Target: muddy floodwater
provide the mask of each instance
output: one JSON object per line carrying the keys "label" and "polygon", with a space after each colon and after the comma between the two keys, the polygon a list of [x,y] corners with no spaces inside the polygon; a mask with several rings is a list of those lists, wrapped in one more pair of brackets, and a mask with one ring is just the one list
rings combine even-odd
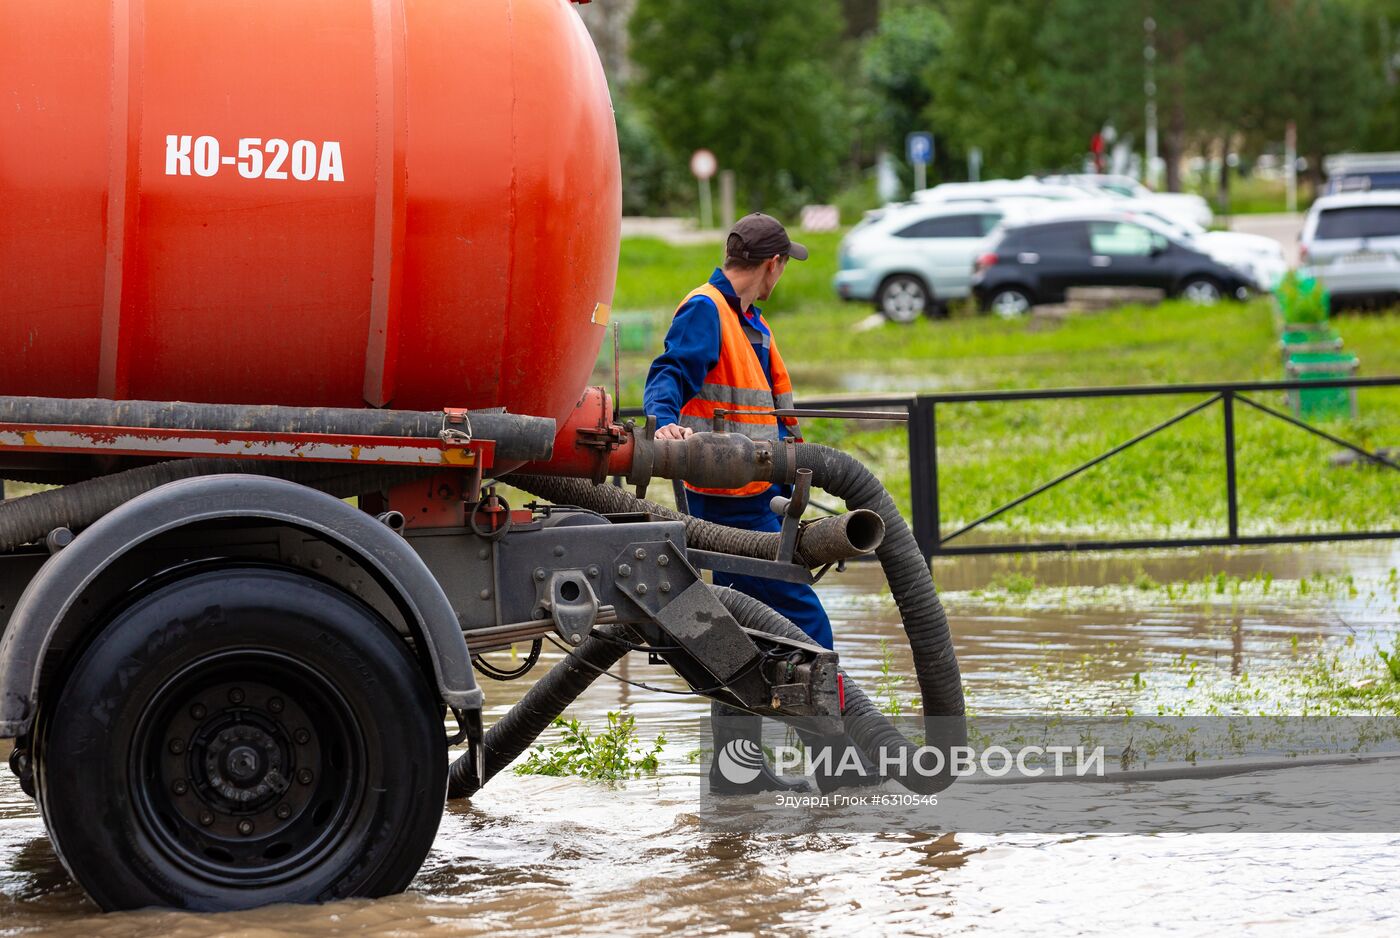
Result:
{"label": "muddy floodwater", "polygon": [[[1400,911],[1400,834],[1113,834],[1072,836],[968,834],[953,831],[726,833],[707,826],[699,816],[699,768],[692,759],[709,707],[694,698],[659,695],[602,677],[570,711],[587,725],[602,726],[609,710],[634,714],[643,743],[667,737],[658,775],[618,784],[502,773],[471,802],[449,804],[435,847],[408,894],[392,898],[209,916],[164,912],[100,915],[68,878],[49,845],[34,808],[7,771],[0,782],[0,934],[80,936],[428,935],[686,934],[1133,934],[1151,929],[1183,933],[1395,934]],[[1383,544],[1360,547],[1148,554],[1029,560],[983,559],[937,562],[972,708],[981,715],[1032,711],[1118,712],[1131,695],[1191,711],[1205,700],[1191,695],[1255,675],[1254,688],[1302,668],[1300,656],[1393,643],[1400,615],[1395,586],[1400,547]],[[882,661],[896,673],[910,674],[909,653],[892,603],[875,565],[857,565],[820,583],[845,667],[869,689],[881,681]],[[621,667],[626,677],[678,689],[683,685],[665,669],[635,655]],[[489,722],[519,698],[520,684],[486,684]],[[917,687],[884,681],[884,695],[911,702]]]}

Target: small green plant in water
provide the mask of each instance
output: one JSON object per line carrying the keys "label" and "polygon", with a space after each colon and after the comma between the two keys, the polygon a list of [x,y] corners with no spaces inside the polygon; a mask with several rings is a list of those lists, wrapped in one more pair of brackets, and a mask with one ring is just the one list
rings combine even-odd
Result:
{"label": "small green plant in water", "polygon": [[893,718],[901,716],[903,708],[897,691],[905,678],[894,670],[894,658],[887,639],[880,639],[881,653],[880,676],[875,683],[876,696],[882,698],[881,711]]}
{"label": "small green plant in water", "polygon": [[653,774],[659,767],[659,756],[666,741],[663,735],[658,735],[651,750],[643,752],[636,732],[635,717],[611,711],[607,713],[607,728],[596,736],[576,719],[555,718],[551,725],[561,731],[561,739],[552,746],[538,745],[524,762],[515,768],[516,775],[577,776],[588,779],[613,781]]}
{"label": "small green plant in water", "polygon": [[1005,571],[995,575],[989,584],[990,589],[1000,590],[1019,598],[1024,598],[1036,589],[1038,584],[1034,576],[1014,571]]}
{"label": "small green plant in water", "polygon": [[1378,654],[1385,665],[1390,675],[1391,680],[1395,682],[1400,682],[1400,638],[1396,638],[1396,651],[1392,652],[1388,652],[1383,649],[1377,649]]}

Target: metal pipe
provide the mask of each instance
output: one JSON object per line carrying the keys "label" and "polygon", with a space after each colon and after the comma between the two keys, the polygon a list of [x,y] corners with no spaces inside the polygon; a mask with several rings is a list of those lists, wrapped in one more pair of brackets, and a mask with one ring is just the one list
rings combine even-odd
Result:
{"label": "metal pipe", "polygon": [[[531,640],[557,631],[553,618],[542,618],[519,622],[502,624],[463,632],[472,654],[482,653],[507,647],[518,642]],[[613,624],[619,620],[614,606],[599,606],[594,625]]]}
{"label": "metal pipe", "polygon": [[[775,560],[780,550],[780,534],[776,532],[755,532],[709,522],[677,512],[665,506],[636,498],[622,489],[607,485],[595,485],[583,479],[511,474],[505,481],[553,504],[582,506],[606,514],[620,514],[640,511],[685,523],[687,547],[765,560]],[[877,548],[883,533],[883,519],[877,527],[874,521],[858,510],[845,515],[818,519],[800,528],[793,561],[810,568],[845,559],[853,559]],[[812,561],[808,554],[808,540],[819,546],[820,560]]]}
{"label": "metal pipe", "polygon": [[804,527],[799,535],[798,546],[803,563],[811,567],[822,566],[871,553],[878,548],[884,537],[886,524],[877,512],[867,509],[858,509],[841,515],[819,519]]}

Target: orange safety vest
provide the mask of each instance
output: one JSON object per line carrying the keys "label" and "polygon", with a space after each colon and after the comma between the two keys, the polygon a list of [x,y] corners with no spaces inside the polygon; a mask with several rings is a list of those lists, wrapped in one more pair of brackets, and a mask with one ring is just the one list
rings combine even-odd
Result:
{"label": "orange safety vest", "polygon": [[[676,309],[677,314],[693,297],[702,296],[714,302],[721,327],[721,346],[718,362],[707,375],[696,396],[686,403],[680,413],[680,424],[697,432],[738,432],[758,441],[777,441],[779,437],[778,422],[788,427],[789,435],[800,438],[797,418],[775,417],[766,411],[793,408],[792,386],[789,375],[771,333],[763,335],[734,313],[727,299],[714,285],[707,283],[690,292]],[[755,482],[737,489],[710,489],[687,485],[689,489],[706,495],[751,496],[767,491],[771,483]],[[772,382],[771,387],[752,344],[760,340],[769,348]],[[721,409],[728,412],[722,415],[715,412]]]}

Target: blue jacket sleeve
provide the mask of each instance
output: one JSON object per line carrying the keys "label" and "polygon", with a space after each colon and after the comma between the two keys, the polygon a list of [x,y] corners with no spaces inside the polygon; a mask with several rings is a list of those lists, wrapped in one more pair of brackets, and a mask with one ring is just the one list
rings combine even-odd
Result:
{"label": "blue jacket sleeve", "polygon": [[706,376],[718,363],[720,351],[720,326],[717,309],[710,299],[697,296],[684,305],[675,315],[666,336],[664,350],[651,365],[644,392],[645,413],[656,416],[658,428],[678,422],[681,408],[697,394]]}

